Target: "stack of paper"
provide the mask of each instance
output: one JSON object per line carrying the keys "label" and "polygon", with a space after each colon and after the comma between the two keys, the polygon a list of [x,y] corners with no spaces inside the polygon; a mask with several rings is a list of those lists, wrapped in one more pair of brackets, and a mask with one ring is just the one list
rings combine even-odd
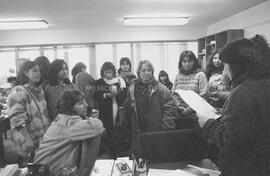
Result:
{"label": "stack of paper", "polygon": [[118,170],[116,166],[117,163],[127,163],[130,168],[131,169],[132,169],[133,161],[125,158],[119,158],[116,160],[108,159],[96,160],[95,164],[91,172],[90,176],[120,176],[120,172]]}

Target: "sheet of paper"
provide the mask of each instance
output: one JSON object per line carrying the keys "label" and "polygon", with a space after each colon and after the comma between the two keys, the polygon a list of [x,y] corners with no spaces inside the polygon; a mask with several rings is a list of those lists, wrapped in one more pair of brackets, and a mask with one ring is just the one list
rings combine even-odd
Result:
{"label": "sheet of paper", "polygon": [[195,111],[198,113],[200,113],[208,116],[215,119],[219,117],[220,116],[215,113],[217,113],[216,109],[200,96],[196,93],[194,91],[188,90],[183,90],[179,89],[174,91],[179,94],[182,99]]}
{"label": "sheet of paper", "polygon": [[104,159],[100,160],[96,160],[95,164],[90,175],[93,176],[111,176],[112,167],[114,163],[114,160],[107,159]]}
{"label": "sheet of paper", "polygon": [[[131,169],[132,169],[133,161],[131,160],[126,160],[129,158],[118,158],[118,160],[106,159],[96,160],[95,164],[90,175],[91,176],[120,176],[120,173],[117,168],[116,164],[122,162],[127,163],[130,168]],[[113,167],[114,165],[114,169]]]}
{"label": "sheet of paper", "polygon": [[148,176],[197,176],[193,174],[179,169],[175,170],[171,170],[159,169],[149,169]]}

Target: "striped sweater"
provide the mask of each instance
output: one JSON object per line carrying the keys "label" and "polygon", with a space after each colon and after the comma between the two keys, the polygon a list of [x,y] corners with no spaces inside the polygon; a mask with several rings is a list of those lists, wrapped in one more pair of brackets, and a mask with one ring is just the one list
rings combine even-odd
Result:
{"label": "striped sweater", "polygon": [[206,76],[203,72],[198,72],[196,73],[192,73],[188,75],[185,75],[181,73],[177,73],[179,74],[176,76],[173,88],[173,90],[181,89],[186,90],[192,90],[202,96],[207,93],[208,86],[208,82]]}

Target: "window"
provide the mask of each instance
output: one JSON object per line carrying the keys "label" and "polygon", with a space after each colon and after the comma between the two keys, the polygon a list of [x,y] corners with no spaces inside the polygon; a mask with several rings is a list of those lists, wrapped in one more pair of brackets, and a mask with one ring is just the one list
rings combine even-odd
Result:
{"label": "window", "polygon": [[53,62],[55,58],[54,57],[54,49],[52,48],[44,48],[44,56],[48,58],[51,64],[52,60]]}
{"label": "window", "polygon": [[7,78],[11,76],[16,76],[16,72],[15,55],[15,51],[10,51],[8,52],[0,52],[0,63],[1,61],[0,68],[1,72],[0,73],[0,86],[1,88],[5,88],[10,87],[9,83],[7,83]]}
{"label": "window", "polygon": [[104,62],[108,61],[113,63],[113,49],[111,44],[102,44],[104,45],[98,44],[100,45],[96,45],[96,77],[99,78],[100,78],[100,71],[101,67]]}
{"label": "window", "polygon": [[[185,50],[190,50],[197,54],[197,41],[193,42],[150,42],[125,43],[113,44],[94,44],[95,46],[93,52],[95,52],[95,57],[91,56],[91,59],[95,59],[91,63],[95,63],[95,65],[90,67],[90,50],[89,46],[83,45],[47,46],[43,48],[43,53],[51,62],[55,59],[64,59],[67,63],[70,70],[72,69],[75,64],[79,62],[83,62],[87,67],[87,72],[90,72],[90,68],[95,69],[96,75],[92,75],[97,78],[101,77],[100,76],[100,71],[101,67],[104,62],[109,61],[113,63],[118,71],[120,58],[123,57],[129,57],[132,63],[133,71],[135,73],[140,60],[149,60],[153,65],[155,69],[155,77],[158,78],[159,70],[165,70],[169,75],[171,81],[174,82],[174,79],[178,72],[178,62],[180,53]],[[16,69],[15,57],[16,58],[14,47],[10,50],[0,50],[0,60],[3,60],[1,65],[1,69],[0,78],[5,74],[3,80],[6,80],[6,75],[11,74],[8,69],[11,68]],[[17,64],[18,64],[24,61],[22,58],[33,60],[41,54],[40,50],[41,50],[40,46],[35,47],[27,47],[18,48]],[[12,62],[6,62],[6,57],[9,61],[12,60]]]}
{"label": "window", "polygon": [[156,79],[160,70],[164,70],[165,69],[165,65],[164,62],[166,58],[165,59],[164,50],[164,44],[162,43],[144,43],[146,44],[141,44],[141,60],[148,60],[153,64],[155,71],[154,75],[155,75]]}
{"label": "window", "polygon": [[131,51],[131,45],[128,43],[124,43],[126,44],[118,44],[116,45],[117,49],[117,63],[115,64],[117,71],[120,67],[119,62],[120,64],[120,59],[123,57],[129,57],[127,58],[131,59],[131,54],[130,49]]}
{"label": "window", "polygon": [[33,49],[27,49],[19,50],[19,58],[20,58],[26,59],[33,60],[37,57],[41,55],[40,54],[39,48],[35,49],[31,50]]}
{"label": "window", "polygon": [[70,73],[71,73],[72,68],[79,62],[81,62],[85,64],[87,66],[86,70],[89,74],[89,49],[85,47],[83,48],[69,48],[68,51],[68,57]]}
{"label": "window", "polygon": [[178,65],[179,57],[182,51],[187,50],[187,44],[185,43],[167,43],[167,67],[165,71],[168,73],[170,81],[173,83],[174,83],[175,78],[178,73]]}

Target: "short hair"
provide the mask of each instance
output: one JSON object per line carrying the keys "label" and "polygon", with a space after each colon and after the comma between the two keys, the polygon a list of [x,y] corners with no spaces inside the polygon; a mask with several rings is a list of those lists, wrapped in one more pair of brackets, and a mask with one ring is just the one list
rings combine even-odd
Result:
{"label": "short hair", "polygon": [[[57,76],[59,71],[63,68],[63,64],[64,64],[68,67],[67,63],[63,60],[61,59],[57,59],[55,60],[51,63],[49,67],[48,78],[48,84],[52,86],[54,86],[58,85],[58,76]],[[67,78],[68,79],[64,79],[64,83],[67,84],[71,84],[70,80]]]}
{"label": "short hair", "polygon": [[44,56],[40,56],[38,57],[34,60],[37,64],[38,64],[40,68],[41,76],[40,84],[47,80],[49,67],[50,66],[50,62],[48,58]]}
{"label": "short hair", "polygon": [[192,60],[193,62],[194,60],[194,64],[190,71],[194,71],[200,68],[200,66],[198,60],[193,52],[189,50],[186,50],[182,52],[179,57],[178,68],[180,72],[184,72],[184,67],[183,69],[182,63],[185,57],[186,57]]}
{"label": "short hair", "polygon": [[[210,78],[213,72],[215,72],[221,74],[222,74],[222,72],[224,69],[224,64],[222,63],[223,64],[219,67],[218,68],[214,66],[213,61],[214,56],[217,54],[219,54],[220,49],[219,51],[219,49],[217,50],[209,56],[209,60],[208,60],[205,73],[208,80]],[[219,58],[220,60],[220,57]]]}
{"label": "short hair", "polygon": [[113,77],[117,76],[116,75],[116,69],[113,63],[111,62],[104,62],[101,68],[100,73],[101,77],[104,78],[105,76],[104,75],[104,71],[108,70],[112,70],[113,72]]}
{"label": "short hair", "polygon": [[[26,61],[21,65],[16,82],[16,85],[23,85],[27,83],[28,83],[29,79],[25,74],[25,72],[27,72],[31,69],[38,65],[35,61]],[[39,82],[36,84],[39,85]]]}
{"label": "short hair", "polygon": [[81,91],[77,90],[71,90],[73,91],[68,91],[64,92],[64,93],[60,99],[57,105],[57,110],[58,114],[62,114],[73,115],[74,113],[73,108],[76,103],[84,99],[84,95]]}
{"label": "short hair", "polygon": [[77,74],[83,71],[83,69],[86,69],[86,65],[84,63],[80,62],[79,62],[72,68],[71,73],[72,77],[73,75],[72,83],[75,83],[75,79]]}
{"label": "short hair", "polygon": [[126,62],[129,66],[129,71],[131,71],[131,62],[129,58],[127,57],[122,57],[120,60],[120,68],[118,70],[118,74],[120,74],[122,72],[121,65],[124,65]]}
{"label": "short hair", "polygon": [[138,65],[137,72],[136,71],[137,75],[137,76],[140,80],[141,79],[140,74],[141,69],[143,64],[145,64],[150,67],[150,68],[152,71],[152,75],[154,75],[154,68],[151,62],[147,60],[143,60],[141,61],[140,61]]}
{"label": "short hair", "polygon": [[246,77],[259,79],[266,78],[270,78],[270,50],[268,45],[264,37],[256,34],[253,38],[249,39],[244,38],[233,41],[224,46],[221,50],[220,54],[220,58],[222,62],[226,63],[230,66],[233,78],[233,79],[237,79],[245,75]]}

